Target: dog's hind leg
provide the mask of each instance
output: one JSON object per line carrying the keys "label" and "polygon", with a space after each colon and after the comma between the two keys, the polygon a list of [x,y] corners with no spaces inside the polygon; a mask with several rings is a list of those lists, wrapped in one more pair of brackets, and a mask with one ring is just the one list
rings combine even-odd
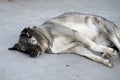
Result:
{"label": "dog's hind leg", "polygon": [[112,57],[116,57],[117,55],[117,51],[112,48],[106,46],[98,45],[91,41],[90,45],[89,43],[88,46],[89,48],[95,51],[100,52],[106,53],[112,56]]}
{"label": "dog's hind leg", "polygon": [[78,36],[77,40],[78,40],[82,43],[88,48],[97,52],[107,53],[108,54],[112,56],[112,57],[116,57],[117,56],[116,52],[118,52],[112,48],[106,46],[98,45],[96,43],[89,39],[82,36],[82,37],[79,38]]}
{"label": "dog's hind leg", "polygon": [[[120,43],[116,36],[114,35],[115,36],[110,36],[110,39],[114,45],[112,48],[115,49],[118,53],[120,50]],[[107,58],[111,57],[109,54],[105,53],[104,52],[102,56],[103,58]]]}
{"label": "dog's hind leg", "polygon": [[88,58],[96,62],[102,63],[103,64],[109,67],[112,67],[113,65],[114,64],[107,59],[105,59],[101,57],[94,54],[86,48],[82,46],[78,46],[80,45],[76,46],[73,48],[72,48],[69,50],[67,50],[77,54]]}
{"label": "dog's hind leg", "polygon": [[120,52],[120,43],[116,36],[115,35],[111,35],[113,36],[110,36],[110,39],[117,48]]}

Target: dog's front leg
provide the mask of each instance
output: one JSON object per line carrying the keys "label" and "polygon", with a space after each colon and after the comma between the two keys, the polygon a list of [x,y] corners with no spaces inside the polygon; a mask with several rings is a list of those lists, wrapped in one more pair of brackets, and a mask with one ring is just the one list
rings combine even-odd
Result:
{"label": "dog's front leg", "polygon": [[67,53],[71,53],[71,52],[67,50],[77,45],[77,44],[73,42],[66,45],[63,45],[62,48],[57,49],[53,50],[51,51],[56,54]]}
{"label": "dog's front leg", "polygon": [[112,41],[119,51],[120,51],[120,42],[118,38],[114,35],[113,35],[111,36],[110,37],[111,41]]}

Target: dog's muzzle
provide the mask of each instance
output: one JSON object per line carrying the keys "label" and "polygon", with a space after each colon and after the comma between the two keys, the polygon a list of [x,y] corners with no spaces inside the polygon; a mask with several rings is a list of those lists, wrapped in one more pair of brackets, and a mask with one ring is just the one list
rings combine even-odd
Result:
{"label": "dog's muzzle", "polygon": [[24,52],[27,53],[32,57],[36,57],[40,55],[41,54],[41,50],[38,45],[33,45],[33,46],[29,48],[29,49]]}

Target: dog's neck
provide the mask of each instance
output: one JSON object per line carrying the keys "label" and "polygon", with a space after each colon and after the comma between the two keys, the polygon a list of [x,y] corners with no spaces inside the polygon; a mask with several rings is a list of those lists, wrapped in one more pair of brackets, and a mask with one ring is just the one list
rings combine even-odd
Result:
{"label": "dog's neck", "polygon": [[34,36],[38,41],[41,45],[42,43],[43,51],[44,52],[46,48],[51,48],[53,44],[53,40],[51,36],[46,30],[45,28],[39,27],[33,27],[32,29],[34,34],[38,36]]}

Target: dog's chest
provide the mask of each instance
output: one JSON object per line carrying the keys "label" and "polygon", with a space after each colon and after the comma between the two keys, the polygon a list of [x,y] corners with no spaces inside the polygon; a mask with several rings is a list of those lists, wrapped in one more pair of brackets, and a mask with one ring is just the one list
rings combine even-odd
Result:
{"label": "dog's chest", "polygon": [[52,48],[51,48],[53,53],[57,53],[64,49],[65,48],[70,44],[71,40],[65,37],[57,37],[56,39],[55,37],[53,44]]}

